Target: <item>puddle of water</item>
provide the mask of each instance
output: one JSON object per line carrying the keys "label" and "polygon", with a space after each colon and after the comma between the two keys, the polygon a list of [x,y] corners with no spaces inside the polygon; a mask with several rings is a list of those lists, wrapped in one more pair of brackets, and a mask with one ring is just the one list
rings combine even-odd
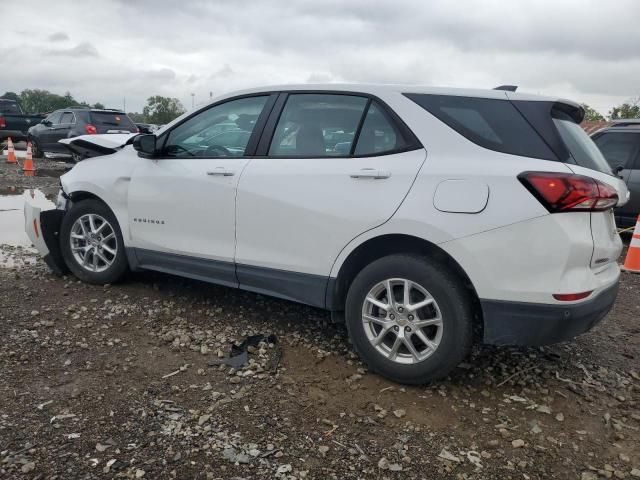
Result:
{"label": "puddle of water", "polygon": [[40,190],[26,190],[23,195],[18,194],[8,195],[4,194],[8,189],[10,194],[13,190],[17,193],[19,189],[10,187],[0,191],[0,266],[14,266],[25,262],[18,261],[26,253],[31,253],[35,250],[31,247],[31,243],[25,231],[24,218],[24,207],[26,195],[31,195],[35,204],[44,210],[56,207]]}

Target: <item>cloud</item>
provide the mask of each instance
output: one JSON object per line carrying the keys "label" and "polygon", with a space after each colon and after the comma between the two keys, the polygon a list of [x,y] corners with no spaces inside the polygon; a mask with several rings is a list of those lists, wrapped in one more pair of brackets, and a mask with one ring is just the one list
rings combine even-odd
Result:
{"label": "cloud", "polygon": [[48,36],[48,40],[52,42],[66,41],[70,39],[69,35],[63,32],[56,32]]}
{"label": "cloud", "polygon": [[[3,9],[17,12],[13,23],[5,28],[0,54],[0,71],[13,71],[12,75],[3,77],[3,88],[20,91],[25,88],[46,88],[62,92],[69,90],[79,99],[116,105],[126,96],[128,106],[140,111],[147,97],[156,94],[175,96],[188,106],[193,92],[197,101],[238,88],[268,84],[315,82],[370,82],[428,84],[487,88],[506,83],[519,85],[523,91],[562,96],[589,103],[604,113],[613,105],[640,93],[636,80],[640,75],[640,30],[636,26],[640,13],[640,1],[619,0],[604,7],[598,0],[538,0],[534,2],[505,2],[501,0],[396,0],[389,2],[326,0],[274,0],[221,2],[156,0],[102,2],[98,0],[85,0],[81,12],[71,0],[55,2],[34,0],[26,6],[18,0],[3,0]],[[53,23],[59,31],[44,41],[33,35],[13,35],[12,25],[22,25],[31,24],[31,31],[47,31]],[[65,48],[50,45],[56,35],[61,43],[66,32],[72,32],[76,45]]]}
{"label": "cloud", "polygon": [[99,55],[97,50],[91,43],[87,42],[83,42],[71,48],[63,49],[51,49],[45,50],[45,54],[56,56],[83,57],[98,57]]}

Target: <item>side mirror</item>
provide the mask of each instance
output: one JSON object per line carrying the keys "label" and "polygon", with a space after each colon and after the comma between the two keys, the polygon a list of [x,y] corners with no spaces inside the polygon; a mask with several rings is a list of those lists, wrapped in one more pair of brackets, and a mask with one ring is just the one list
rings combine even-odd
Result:
{"label": "side mirror", "polygon": [[145,158],[149,158],[153,157],[156,153],[156,136],[152,134],[140,134],[135,137],[133,141],[133,145],[134,149],[138,151],[140,156]]}
{"label": "side mirror", "polygon": [[40,122],[40,123],[46,126],[51,126],[52,124],[52,122],[48,120],[44,119]]}

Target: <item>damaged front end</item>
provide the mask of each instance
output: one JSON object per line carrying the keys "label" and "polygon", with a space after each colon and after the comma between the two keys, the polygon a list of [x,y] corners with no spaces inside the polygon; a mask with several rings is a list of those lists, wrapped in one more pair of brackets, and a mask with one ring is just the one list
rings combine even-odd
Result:
{"label": "damaged front end", "polygon": [[139,134],[136,133],[132,134],[110,134],[86,135],[65,139],[59,140],[59,142],[65,145],[72,155],[79,159],[83,159],[112,154],[133,142],[133,139]]}
{"label": "damaged front end", "polygon": [[56,275],[61,276],[69,272],[64,261],[60,247],[60,230],[63,218],[66,212],[64,208],[66,201],[64,197],[64,192],[60,191],[56,208],[52,209],[47,204],[43,193],[38,190],[29,190],[24,194],[25,200],[24,210],[25,222],[25,232],[46,263]]}

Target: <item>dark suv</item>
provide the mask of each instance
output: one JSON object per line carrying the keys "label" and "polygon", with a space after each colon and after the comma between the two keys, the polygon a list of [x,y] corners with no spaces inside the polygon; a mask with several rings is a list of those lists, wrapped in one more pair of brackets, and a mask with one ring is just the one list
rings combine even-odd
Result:
{"label": "dark suv", "polygon": [[120,133],[137,133],[138,129],[132,121],[124,112],[110,109],[95,109],[76,107],[54,111],[38,124],[30,128],[28,132],[28,139],[32,144],[34,157],[40,157],[45,153],[59,153],[68,154],[69,152],[63,144],[57,142],[62,139],[74,137],[82,135]]}
{"label": "dark suv", "polygon": [[635,225],[640,209],[640,119],[615,121],[612,125],[594,133],[592,138],[615,173],[625,180],[631,195],[630,201],[621,208],[616,209],[616,219],[619,227],[629,227]]}

